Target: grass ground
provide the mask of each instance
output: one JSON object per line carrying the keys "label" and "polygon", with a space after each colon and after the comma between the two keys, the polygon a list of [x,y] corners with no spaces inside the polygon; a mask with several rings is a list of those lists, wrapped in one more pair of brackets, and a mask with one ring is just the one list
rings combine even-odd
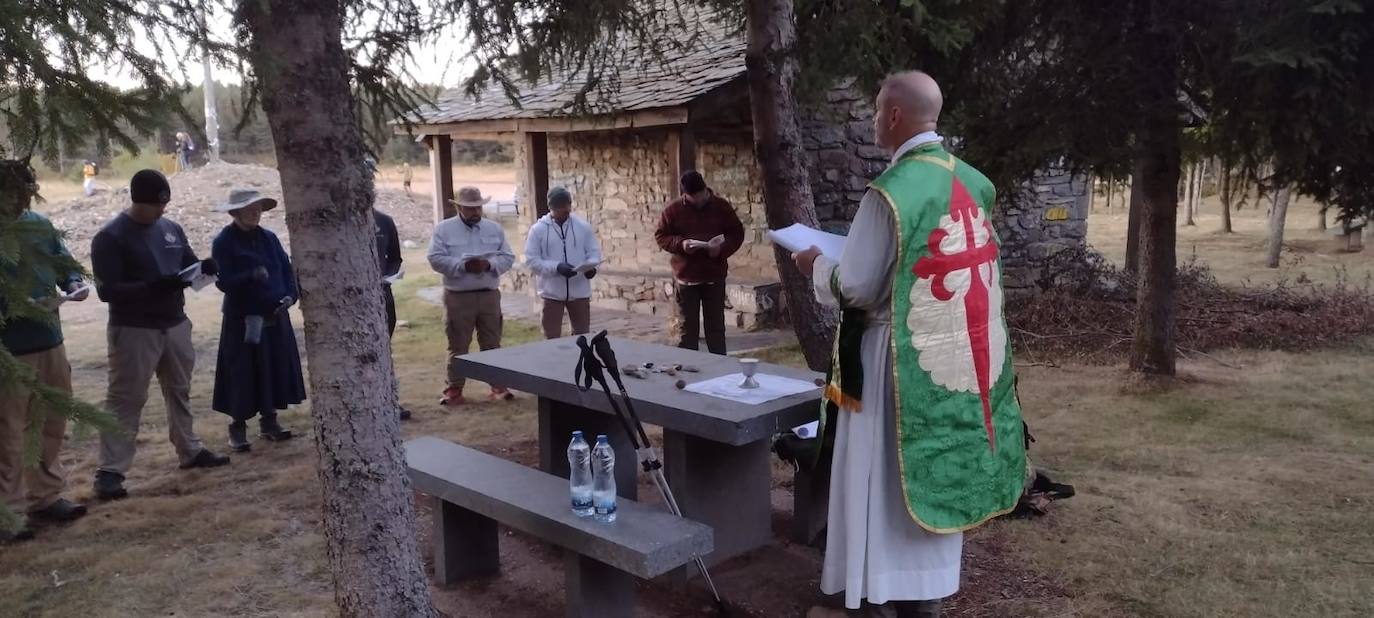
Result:
{"label": "grass ground", "polygon": [[[1118,366],[1027,367],[1020,369],[1023,403],[1036,438],[1031,456],[1059,480],[1077,485],[1078,497],[1053,505],[1050,516],[1032,521],[998,521],[969,535],[963,591],[948,604],[950,616],[1374,616],[1374,527],[1374,404],[1374,341],[1352,341],[1347,348],[1308,354],[1226,351],[1181,364],[1182,377],[1167,390],[1141,387]],[[319,523],[319,501],[307,403],[283,418],[305,438],[282,444],[261,443],[226,469],[182,473],[166,440],[161,402],[155,393],[147,407],[129,500],[94,507],[89,517],[63,529],[42,530],[37,541],[0,549],[0,616],[331,616],[332,590]],[[528,462],[533,448],[535,413],[529,398],[446,413],[434,405],[444,372],[441,312],[413,296],[434,279],[416,267],[398,289],[400,318],[411,322],[393,341],[403,402],[417,414],[403,429],[407,436],[434,434]],[[435,593],[441,609],[455,616],[547,616],[561,612],[561,573],[556,553],[517,536],[502,538],[505,560],[501,577]],[[738,599],[751,616],[800,616],[811,603],[819,573],[819,552],[781,543],[722,568],[718,576],[727,598]],[[1181,232],[1180,254],[1196,241],[1199,256],[1229,282],[1276,276],[1260,265],[1258,216],[1242,212],[1233,238],[1214,235],[1215,218],[1200,217],[1199,229]],[[93,301],[63,311],[78,396],[98,402],[104,393],[104,308]],[[189,304],[199,356],[192,396],[199,429],[209,446],[224,448],[225,420],[208,409],[218,328],[218,294],[203,293]],[[1280,274],[1318,279],[1338,265],[1354,274],[1371,271],[1371,255],[1340,255],[1317,248]],[[64,452],[72,497],[89,500],[95,441],[74,437]],[[647,616],[694,615],[699,604],[651,586],[642,609]],[[1092,217],[1091,241],[1111,255],[1120,248],[1125,215],[1098,213]],[[1324,239],[1304,230],[1315,217],[1300,201],[1291,226],[1297,243],[1319,243]],[[508,345],[537,336],[530,325],[507,323]],[[775,476],[775,516],[784,511],[786,478]],[[772,360],[799,363],[795,348],[768,353]],[[468,395],[481,396],[482,384],[471,384]]]}

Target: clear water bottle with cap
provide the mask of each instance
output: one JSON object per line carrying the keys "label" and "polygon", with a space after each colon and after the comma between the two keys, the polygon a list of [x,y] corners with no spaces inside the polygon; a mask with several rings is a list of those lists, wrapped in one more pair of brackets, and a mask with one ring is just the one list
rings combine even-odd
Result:
{"label": "clear water bottle with cap", "polygon": [[592,498],[595,519],[600,522],[609,523],[616,521],[616,483],[614,473],[615,455],[606,435],[597,435],[596,444],[592,451],[592,461],[593,481]]}
{"label": "clear water bottle with cap", "polygon": [[592,500],[593,484],[593,477],[591,463],[591,448],[584,438],[582,431],[574,431],[567,453],[570,467],[569,481],[572,511],[580,517],[587,517],[592,516],[594,512]]}

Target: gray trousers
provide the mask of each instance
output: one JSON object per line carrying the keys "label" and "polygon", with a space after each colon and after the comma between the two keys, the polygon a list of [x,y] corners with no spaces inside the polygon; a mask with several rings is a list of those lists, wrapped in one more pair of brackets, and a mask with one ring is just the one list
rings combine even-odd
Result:
{"label": "gray trousers", "polygon": [[124,432],[103,432],[100,438],[98,469],[125,476],[133,463],[142,411],[148,399],[148,391],[152,377],[157,376],[166,409],[169,438],[174,446],[181,464],[190,462],[205,447],[194,431],[189,399],[190,384],[195,361],[195,352],[191,337],[192,323],[186,320],[166,330],[117,326],[109,326],[107,330],[109,377],[106,406],[114,415]]}

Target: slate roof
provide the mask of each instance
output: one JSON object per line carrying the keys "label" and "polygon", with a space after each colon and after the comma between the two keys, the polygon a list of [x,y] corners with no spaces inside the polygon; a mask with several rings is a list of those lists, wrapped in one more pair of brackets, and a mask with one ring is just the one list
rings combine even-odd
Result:
{"label": "slate roof", "polygon": [[571,109],[577,95],[585,83],[585,74],[573,77],[564,74],[534,85],[520,87],[519,105],[514,104],[497,83],[491,83],[475,100],[460,89],[449,90],[440,95],[434,108],[426,112],[422,121],[412,117],[419,126],[491,120],[571,117],[666,108],[685,104],[745,74],[744,50],[746,45],[744,35],[705,9],[684,10],[684,19],[697,20],[701,27],[695,29],[677,28],[674,35],[686,49],[663,61],[648,60],[648,52],[627,45],[615,66],[605,72],[603,79],[619,83],[608,93],[589,92],[587,106],[580,110]]}

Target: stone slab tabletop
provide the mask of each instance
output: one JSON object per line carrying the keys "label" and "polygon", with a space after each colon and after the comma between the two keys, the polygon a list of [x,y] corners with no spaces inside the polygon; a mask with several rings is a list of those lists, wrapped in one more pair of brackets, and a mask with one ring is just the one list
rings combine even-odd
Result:
{"label": "stone slab tabletop", "polygon": [[[642,422],[734,446],[769,438],[773,433],[817,419],[821,388],[757,405],[747,405],[675,388],[679,378],[688,384],[741,371],[737,358],[612,337],[610,342],[621,367],[652,362],[658,365],[678,364],[699,367],[700,373],[652,374],[646,379],[621,376]],[[599,385],[583,393],[574,382],[574,369],[581,352],[574,336],[458,356],[458,369],[465,377],[500,385],[580,407],[614,413]],[[823,375],[810,371],[761,362],[757,372],[812,382]],[[608,375],[607,381],[619,402],[619,391]]]}
{"label": "stone slab tabletop", "polygon": [[644,579],[653,578],[689,563],[693,556],[708,554],[713,548],[713,532],[709,526],[674,516],[660,509],[621,498],[617,501],[618,520],[608,525],[571,513],[568,480],[435,437],[423,436],[404,443],[410,479],[416,489],[495,520],[513,529],[525,532]]}

